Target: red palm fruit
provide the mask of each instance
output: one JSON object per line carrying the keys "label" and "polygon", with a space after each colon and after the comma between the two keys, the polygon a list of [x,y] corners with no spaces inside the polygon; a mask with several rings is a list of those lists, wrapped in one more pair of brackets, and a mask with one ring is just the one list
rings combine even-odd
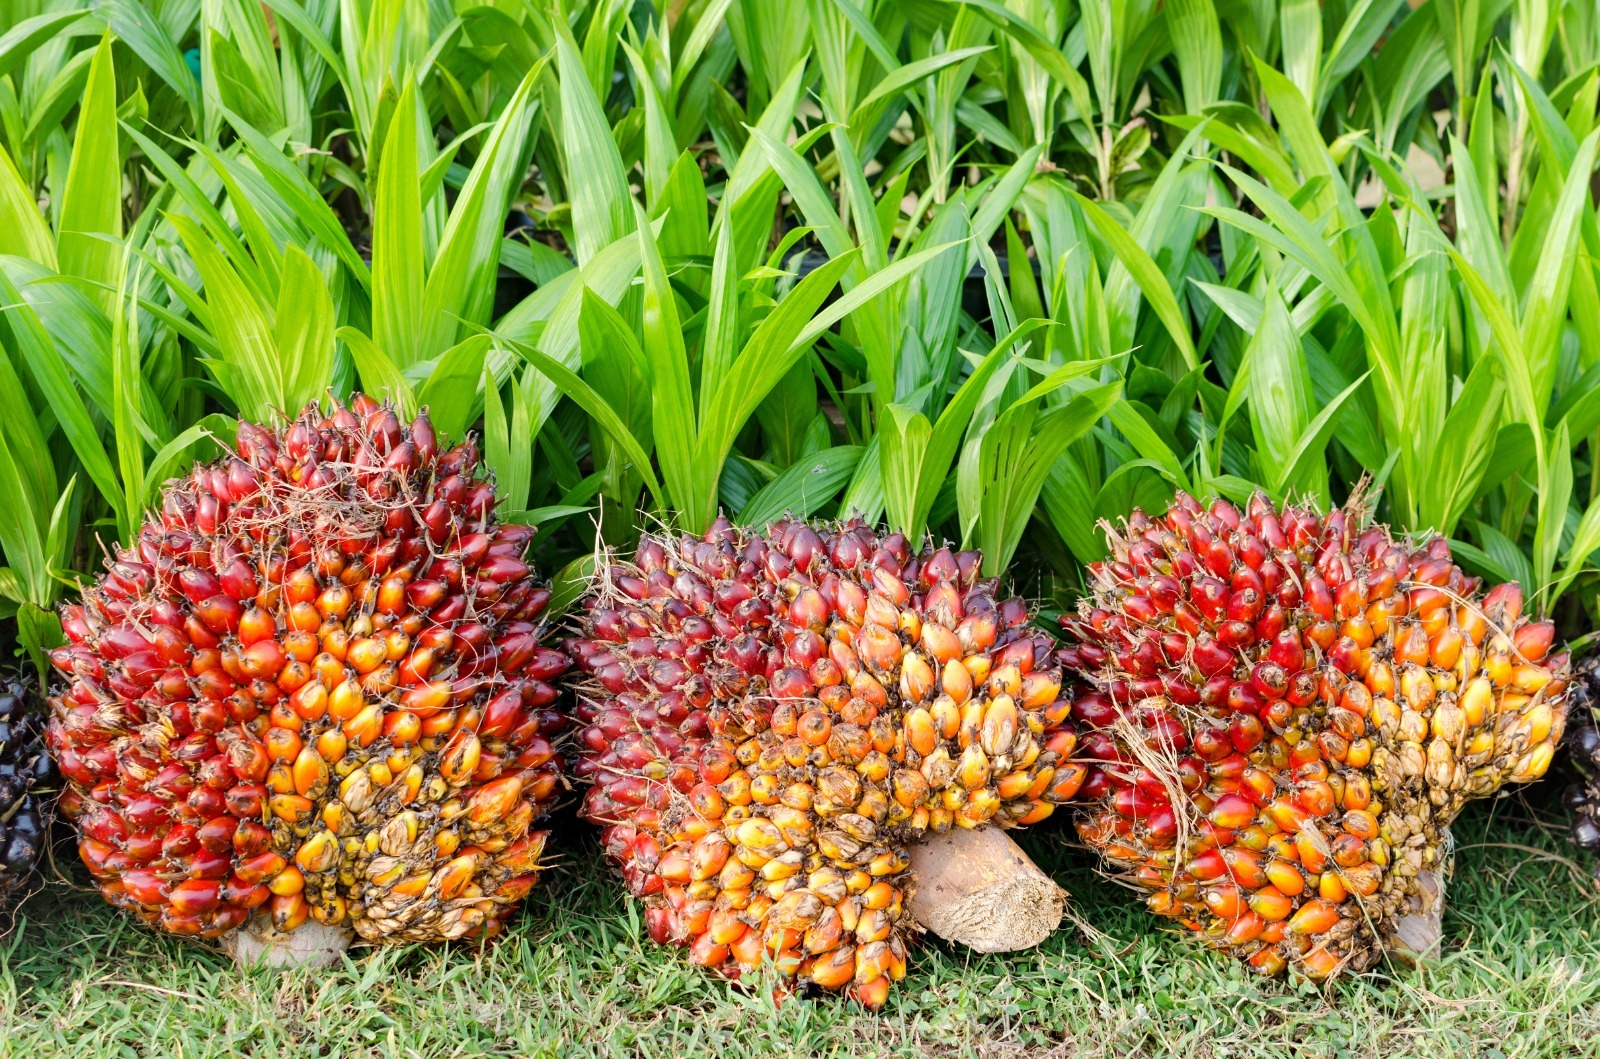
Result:
{"label": "red palm fruit", "polygon": [[[1551,656],[1553,625],[1524,616],[1521,590],[1513,584],[1483,593],[1453,565],[1444,539],[1397,540],[1383,526],[1368,526],[1361,498],[1326,516],[1256,497],[1244,512],[1201,506],[1182,494],[1160,519],[1134,513],[1127,538],[1111,534],[1111,558],[1091,566],[1091,592],[1062,623],[1068,642],[1058,655],[1068,677],[1078,758],[1089,769],[1073,805],[1078,832],[1118,874],[1148,891],[1151,908],[1181,921],[1215,947],[1235,953],[1266,974],[1292,968],[1313,978],[1375,965],[1443,865],[1450,823],[1466,801],[1544,774],[1567,717],[1571,668],[1566,655]],[[1170,578],[1195,611],[1146,607],[1139,581],[1117,574],[1137,564],[1147,579]],[[1155,789],[1183,792],[1160,831],[1138,826],[1137,801]],[[1145,739],[1124,715],[1142,712],[1170,718],[1177,730],[1165,740]],[[1600,848],[1600,827],[1589,816],[1582,837]],[[1588,739],[1600,772],[1600,734]]]}
{"label": "red palm fruit", "polygon": [[[578,775],[591,782],[581,811],[603,829],[602,844],[645,910],[653,936],[689,946],[696,962],[736,976],[776,951],[779,971],[877,1007],[904,970],[904,947],[915,929],[905,913],[907,846],[921,834],[993,822],[1005,828],[1033,823],[1078,792],[1086,770],[1076,763],[1051,642],[1027,625],[1028,610],[1020,601],[997,599],[995,582],[978,578],[979,556],[929,548],[916,555],[899,536],[881,537],[860,521],[814,525],[784,520],[755,533],[718,520],[703,537],[645,537],[630,562],[610,555],[585,601],[580,636],[567,647],[587,676],[576,702]],[[1162,834],[1173,827],[1155,794],[1139,794],[1143,822]],[[662,646],[693,639],[694,645],[661,659]]]}
{"label": "red palm fruit", "polygon": [[[386,406],[360,398],[326,416],[314,404],[277,432],[241,423],[237,455],[171,482],[134,549],[123,549],[65,618],[70,642],[51,657],[67,684],[52,701],[51,745],[69,766],[63,806],[86,836],[80,846],[105,896],[155,926],[210,938],[239,926],[258,908],[283,930],[315,918],[378,943],[493,936],[531,885],[544,836],[528,827],[553,802],[563,760],[549,743],[562,724],[548,683],[569,664],[563,652],[539,647],[548,592],[535,586],[521,557],[529,532],[496,522],[471,442],[442,453],[425,414],[407,426]],[[419,540],[409,507],[431,510],[445,493],[427,543]],[[163,575],[146,575],[145,545]],[[524,647],[485,652],[512,638]]]}

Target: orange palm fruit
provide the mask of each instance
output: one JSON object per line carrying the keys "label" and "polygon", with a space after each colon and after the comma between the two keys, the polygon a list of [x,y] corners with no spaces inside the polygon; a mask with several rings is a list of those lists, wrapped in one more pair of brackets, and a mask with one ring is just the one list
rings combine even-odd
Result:
{"label": "orange palm fruit", "polygon": [[[1089,593],[1060,622],[1067,641],[1057,658],[1069,683],[1070,713],[1041,735],[1046,745],[1070,737],[1088,771],[1065,808],[1114,874],[1146,891],[1149,906],[1269,975],[1289,968],[1315,978],[1373,967],[1395,941],[1397,923],[1425,896],[1423,875],[1438,871],[1450,824],[1467,800],[1543,774],[1569,713],[1570,658],[1553,650],[1553,626],[1523,613],[1521,590],[1512,584],[1488,591],[1454,564],[1442,537],[1400,538],[1371,523],[1360,492],[1346,506],[1326,514],[1257,496],[1240,509],[1222,498],[1204,504],[1183,493],[1158,517],[1135,510],[1110,538],[1111,555],[1089,566]],[[1585,833],[1599,847],[1600,826]]]}
{"label": "orange palm fruit", "polygon": [[[63,809],[83,831],[82,851],[105,898],[161,929],[214,939],[259,913],[284,931],[315,920],[375,942],[423,942],[494,935],[531,886],[545,839],[529,825],[557,799],[563,759],[551,743],[564,721],[555,710],[556,684],[571,657],[546,641],[541,615],[549,598],[521,558],[533,532],[494,518],[494,494],[472,442],[442,448],[426,414],[404,423],[394,409],[357,394],[348,405],[312,406],[273,428],[240,422],[234,451],[171,482],[135,538],[108,560],[106,573],[61,613],[68,642],[50,656],[63,685],[51,702],[50,742],[63,764]],[[492,745],[484,749],[473,732],[427,731],[424,718],[480,725],[497,695]],[[92,694],[79,673],[106,674]],[[133,838],[137,858],[115,854]],[[85,724],[92,701],[102,720]]]}
{"label": "orange palm fruit", "polygon": [[1031,627],[1025,603],[998,597],[977,553],[913,547],[900,535],[881,536],[859,521],[821,524],[784,520],[754,532],[718,520],[702,536],[645,535],[631,556],[606,555],[581,609],[579,637],[566,645],[583,674],[576,698],[578,775],[590,782],[581,811],[602,827],[602,847],[644,909],[646,926],[656,942],[687,945],[696,962],[734,976],[769,952],[778,971],[876,1008],[906,971],[905,943],[914,929],[905,911],[906,845],[922,832],[992,823],[1006,828],[1038,821],[1075,792],[1087,770],[1071,761],[1072,742],[1046,740],[1050,719],[1068,713],[1050,639]]}

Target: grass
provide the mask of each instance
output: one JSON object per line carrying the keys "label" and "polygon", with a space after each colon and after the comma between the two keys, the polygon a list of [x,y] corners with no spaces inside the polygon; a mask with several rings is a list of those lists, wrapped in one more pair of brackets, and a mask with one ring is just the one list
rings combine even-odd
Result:
{"label": "grass", "polygon": [[26,903],[0,950],[0,1057],[221,1056],[609,1056],[670,1057],[927,1055],[957,1057],[1180,1055],[1192,1059],[1408,1057],[1526,1059],[1600,1054],[1600,904],[1586,871],[1568,860],[1552,783],[1523,796],[1470,807],[1455,829],[1460,849],[1446,920],[1446,952],[1428,965],[1347,978],[1329,989],[1259,979],[1155,925],[1130,894],[1100,881],[1052,826],[1023,836],[1030,853],[1074,894],[1074,910],[1108,935],[1096,946],[1068,927],[1033,952],[983,957],[932,941],[916,950],[910,974],[878,1016],[833,997],[772,1002],[763,990],[743,990],[697,971],[680,952],[651,945],[633,905],[613,882],[591,836],[575,827],[556,836],[566,853],[504,938],[488,948],[365,950],[332,971],[239,972],[218,952],[149,932],[88,894],[55,884]]}

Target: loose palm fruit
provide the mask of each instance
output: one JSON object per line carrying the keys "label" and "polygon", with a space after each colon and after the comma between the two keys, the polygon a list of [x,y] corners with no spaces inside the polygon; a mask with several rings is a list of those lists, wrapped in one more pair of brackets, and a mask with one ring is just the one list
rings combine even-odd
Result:
{"label": "loose palm fruit", "polygon": [[46,792],[56,784],[54,765],[44,748],[44,711],[32,708],[39,702],[32,683],[19,674],[9,674],[0,679],[0,910],[19,894],[43,853],[49,818]]}
{"label": "loose palm fruit", "polygon": [[786,974],[877,1007],[905,970],[907,941],[915,928],[905,913],[908,844],[924,833],[993,822],[1003,827],[1034,823],[1075,792],[1085,770],[1069,762],[1070,740],[1046,746],[1042,732],[1066,718],[1050,638],[1031,628],[1025,603],[995,598],[995,582],[979,578],[980,556],[930,548],[916,555],[900,534],[881,538],[861,522],[821,525],[784,520],[761,532],[738,530],[719,519],[702,538],[645,536],[631,562],[605,555],[585,605],[580,638],[567,645],[588,679],[578,687],[579,776],[592,782],[582,812],[604,828],[603,846],[644,908],[652,938],[688,946],[694,961],[733,977],[769,958]]}
{"label": "loose palm fruit", "polygon": [[561,725],[551,682],[570,665],[566,654],[541,646],[548,590],[536,584],[522,556],[532,531],[495,521],[493,484],[480,475],[473,441],[442,452],[426,415],[404,425],[391,408],[361,396],[325,415],[313,404],[277,433],[241,423],[236,453],[166,484],[160,509],[62,619],[70,643],[51,656],[65,682],[53,700],[50,740],[68,784],[61,806],[79,827],[81,853],[108,900],[169,931],[212,938],[240,925],[258,908],[282,931],[314,919],[374,942],[419,942],[492,935],[534,882],[546,833],[529,829],[558,792],[561,762],[550,742]]}
{"label": "loose palm fruit", "polygon": [[1383,526],[1366,525],[1360,498],[1326,516],[1256,496],[1242,513],[1223,499],[1205,507],[1182,493],[1159,519],[1134,511],[1123,535],[1111,534],[1112,556],[1090,566],[1091,592],[1061,624],[1071,642],[1058,656],[1071,682],[1072,725],[1092,769],[1080,792],[1079,834],[1122,876],[1146,891],[1149,905],[1268,974],[1290,967],[1313,978],[1370,967],[1393,944],[1400,919],[1430,909],[1425,884],[1446,869],[1448,826],[1466,801],[1543,775],[1567,717],[1570,659],[1550,651],[1553,626],[1523,616],[1521,590],[1513,582],[1481,595],[1479,581],[1460,572],[1441,537],[1397,541]]}

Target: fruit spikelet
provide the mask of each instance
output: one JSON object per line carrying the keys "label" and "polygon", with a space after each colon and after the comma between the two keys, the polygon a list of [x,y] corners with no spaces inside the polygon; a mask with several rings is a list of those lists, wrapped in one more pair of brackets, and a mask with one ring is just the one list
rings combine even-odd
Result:
{"label": "fruit spikelet", "polygon": [[493,484],[481,476],[471,440],[442,452],[426,415],[404,425],[393,409],[360,395],[324,416],[314,404],[276,433],[242,422],[235,454],[166,484],[160,508],[62,619],[70,643],[51,654],[63,683],[53,700],[50,740],[68,784],[60,804],[79,829],[81,853],[107,899],[170,932],[215,938],[261,911],[282,931],[312,920],[348,928],[369,942],[419,942],[493,934],[534,882],[545,833],[528,829],[556,795],[561,763],[551,741],[561,723],[551,682],[570,665],[566,654],[540,646],[548,590],[536,584],[522,556],[533,531],[495,521]]}
{"label": "fruit spikelet", "polygon": [[56,773],[45,748],[43,711],[34,708],[38,703],[32,684],[18,674],[0,676],[0,911],[21,892],[43,853],[49,818],[45,791],[55,785]]}
{"label": "fruit spikelet", "polygon": [[929,549],[915,556],[902,535],[880,538],[859,522],[823,526],[784,520],[757,534],[718,520],[703,537],[645,537],[631,563],[604,556],[572,652],[589,679],[578,689],[580,776],[592,781],[582,812],[604,827],[603,846],[645,908],[649,932],[657,942],[687,945],[695,962],[734,977],[769,958],[782,975],[879,1005],[906,968],[907,847],[922,833],[993,822],[1003,827],[1035,823],[1074,794],[1086,770],[1070,763],[1074,738],[1065,729],[1045,738],[1066,716],[1050,638],[1028,627],[1029,609],[1019,600],[996,600],[994,581],[980,579],[977,553]]}
{"label": "fruit spikelet", "polygon": [[1513,582],[1481,595],[1479,580],[1462,574],[1443,539],[1395,540],[1383,526],[1364,526],[1359,499],[1323,518],[1301,507],[1275,508],[1259,494],[1243,514],[1222,499],[1205,508],[1181,492],[1171,510],[1155,520],[1135,510],[1123,535],[1111,534],[1112,557],[1090,566],[1091,591],[1075,615],[1061,619],[1070,643],[1059,655],[1069,680],[1081,751],[1094,765],[1080,792],[1079,834],[1117,873],[1146,891],[1148,905],[1268,974],[1290,967],[1313,978],[1369,967],[1393,944],[1401,918],[1429,908],[1428,874],[1443,872],[1449,825],[1465,802],[1544,775],[1566,719],[1569,659],[1550,653],[1554,626],[1523,616],[1521,590]]}

